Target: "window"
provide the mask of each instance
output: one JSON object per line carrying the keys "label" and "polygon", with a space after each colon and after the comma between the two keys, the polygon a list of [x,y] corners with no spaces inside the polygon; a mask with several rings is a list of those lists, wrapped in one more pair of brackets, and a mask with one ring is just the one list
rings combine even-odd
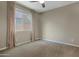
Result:
{"label": "window", "polygon": [[29,16],[26,12],[24,14],[23,10],[16,8],[16,13],[15,26],[15,31],[32,31],[32,21]]}

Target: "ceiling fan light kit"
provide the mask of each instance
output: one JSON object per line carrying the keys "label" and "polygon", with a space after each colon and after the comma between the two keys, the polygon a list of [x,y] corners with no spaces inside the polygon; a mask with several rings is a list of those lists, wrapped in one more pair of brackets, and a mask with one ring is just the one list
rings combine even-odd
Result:
{"label": "ceiling fan light kit", "polygon": [[45,0],[41,0],[38,2],[40,2],[43,8],[45,8]]}

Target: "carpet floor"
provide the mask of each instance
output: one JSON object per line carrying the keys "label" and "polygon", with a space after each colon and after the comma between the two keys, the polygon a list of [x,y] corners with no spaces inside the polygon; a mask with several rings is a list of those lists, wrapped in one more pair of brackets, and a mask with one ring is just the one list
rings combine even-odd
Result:
{"label": "carpet floor", "polygon": [[43,40],[39,40],[34,42],[33,42],[19,46],[14,48],[10,49],[7,50],[2,52],[0,55],[0,56],[5,57],[79,57],[79,47],[70,46],[70,45],[61,44],[53,42],[54,43],[47,41]]}

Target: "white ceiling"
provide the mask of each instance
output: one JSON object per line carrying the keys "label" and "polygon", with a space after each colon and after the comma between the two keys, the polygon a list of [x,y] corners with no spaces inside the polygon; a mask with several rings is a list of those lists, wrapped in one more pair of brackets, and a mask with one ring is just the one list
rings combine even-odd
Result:
{"label": "white ceiling", "polygon": [[17,1],[17,3],[21,4],[31,9],[36,11],[37,12],[43,12],[57,8],[65,6],[76,2],[77,1],[46,1],[45,4],[46,5],[44,9],[39,2],[32,2],[32,3],[28,1]]}

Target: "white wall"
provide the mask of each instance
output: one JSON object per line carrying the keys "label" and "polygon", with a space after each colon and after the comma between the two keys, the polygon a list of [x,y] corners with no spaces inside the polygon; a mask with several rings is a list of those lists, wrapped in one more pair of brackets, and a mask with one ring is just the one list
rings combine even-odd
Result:
{"label": "white wall", "polygon": [[7,34],[7,2],[4,2],[0,1],[0,49],[7,47],[6,46]]}
{"label": "white wall", "polygon": [[42,38],[45,39],[46,39],[54,41],[67,43],[70,44],[78,45],[79,47],[79,3],[77,3],[63,7],[54,9],[54,10],[49,11],[42,14],[41,13],[41,17],[40,21],[41,19],[41,23],[42,25],[41,24]]}

